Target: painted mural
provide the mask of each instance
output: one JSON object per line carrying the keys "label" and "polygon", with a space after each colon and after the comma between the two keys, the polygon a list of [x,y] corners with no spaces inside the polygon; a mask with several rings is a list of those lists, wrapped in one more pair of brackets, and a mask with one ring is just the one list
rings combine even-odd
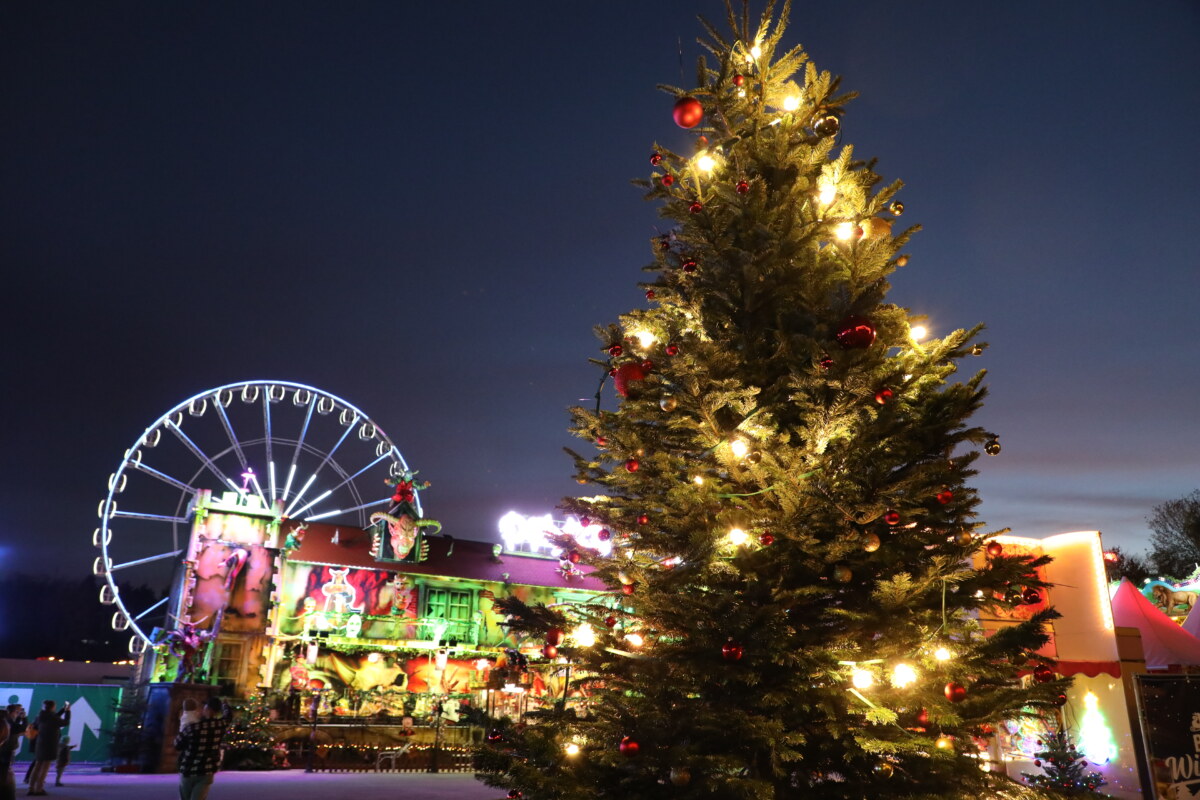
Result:
{"label": "painted mural", "polygon": [[231,542],[200,537],[192,566],[189,590],[191,603],[185,614],[192,623],[203,629],[218,629],[222,632],[257,632],[265,628],[273,563],[273,553],[262,545]]}
{"label": "painted mural", "polygon": [[279,622],[280,633],[293,636],[312,636],[324,633],[352,638],[383,639],[417,639],[418,591],[407,584],[405,576],[385,571],[292,562],[287,565],[282,593],[283,612]]}

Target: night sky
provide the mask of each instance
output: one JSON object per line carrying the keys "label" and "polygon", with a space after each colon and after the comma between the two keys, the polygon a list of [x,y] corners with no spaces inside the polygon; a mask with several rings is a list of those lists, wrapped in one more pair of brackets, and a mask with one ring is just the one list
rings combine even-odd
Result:
{"label": "night sky", "polygon": [[[107,477],[146,425],[193,393],[238,380],[268,378],[308,383],[355,402],[383,427],[431,487],[424,508],[457,537],[492,540],[503,512],[546,513],[573,491],[566,408],[596,391],[594,326],[644,302],[637,284],[659,219],[628,180],[645,175],[655,140],[684,152],[690,147],[657,83],[693,85],[698,10],[720,20],[720,3],[654,1],[605,3],[36,2],[7,2],[0,18],[1,263],[6,277],[0,570],[85,575],[95,552],[89,542]],[[910,246],[911,264],[894,275],[892,300],[928,316],[934,335],[983,321],[990,349],[963,369],[988,368],[991,397],[977,421],[1002,436],[1003,454],[981,460],[982,518],[1023,536],[1099,528],[1108,544],[1142,550],[1152,506],[1200,487],[1200,224],[1200,12],[1192,0],[1083,3],[871,3],[799,3],[787,37],[861,95],[845,116],[842,135],[888,179],[904,179],[905,221],[925,226]]]}

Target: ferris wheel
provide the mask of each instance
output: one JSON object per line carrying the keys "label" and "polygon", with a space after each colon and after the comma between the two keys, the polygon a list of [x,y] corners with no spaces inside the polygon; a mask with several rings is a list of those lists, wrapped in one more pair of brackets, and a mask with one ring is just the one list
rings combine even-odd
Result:
{"label": "ferris wheel", "polygon": [[[387,510],[393,501],[388,483],[411,475],[406,461],[384,431],[359,408],[336,396],[307,385],[283,381],[255,380],[220,386],[184,400],[154,421],[134,442],[108,480],[107,493],[98,508],[99,525],[93,533],[93,544],[101,553],[93,562],[93,573],[105,579],[100,591],[100,603],[113,606],[112,629],[130,632],[129,651],[137,655],[153,642],[147,628],[165,614],[170,595],[141,607],[123,599],[117,581],[127,586],[164,584],[187,549],[196,498],[204,490],[235,497],[249,505],[298,523],[321,520],[365,529],[371,511]],[[419,493],[414,491],[413,507],[421,515]]]}

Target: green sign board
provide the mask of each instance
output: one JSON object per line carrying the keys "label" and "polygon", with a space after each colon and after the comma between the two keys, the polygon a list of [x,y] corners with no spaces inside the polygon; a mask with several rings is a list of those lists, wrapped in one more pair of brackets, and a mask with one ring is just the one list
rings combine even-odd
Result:
{"label": "green sign board", "polygon": [[[123,687],[110,685],[49,684],[21,683],[0,683],[0,707],[13,703],[21,703],[25,708],[32,724],[45,700],[54,700],[59,709],[65,701],[71,703],[71,722],[62,732],[75,747],[72,751],[72,761],[103,762],[109,759],[109,733],[115,728],[116,708]],[[29,761],[32,757],[30,744],[23,743],[16,756],[17,760]]]}

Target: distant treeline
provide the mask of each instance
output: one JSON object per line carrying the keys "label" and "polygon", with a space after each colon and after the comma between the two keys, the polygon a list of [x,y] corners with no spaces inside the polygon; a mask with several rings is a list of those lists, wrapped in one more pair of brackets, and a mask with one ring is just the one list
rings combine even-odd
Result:
{"label": "distant treeline", "polygon": [[[69,660],[115,661],[127,658],[129,633],[113,631],[111,622],[115,607],[102,605],[99,601],[100,579],[89,576],[81,578],[59,578],[25,574],[7,574],[0,577],[0,658],[35,658],[51,656]],[[159,598],[158,593],[146,587],[121,586],[121,597],[138,609],[147,608]]]}

